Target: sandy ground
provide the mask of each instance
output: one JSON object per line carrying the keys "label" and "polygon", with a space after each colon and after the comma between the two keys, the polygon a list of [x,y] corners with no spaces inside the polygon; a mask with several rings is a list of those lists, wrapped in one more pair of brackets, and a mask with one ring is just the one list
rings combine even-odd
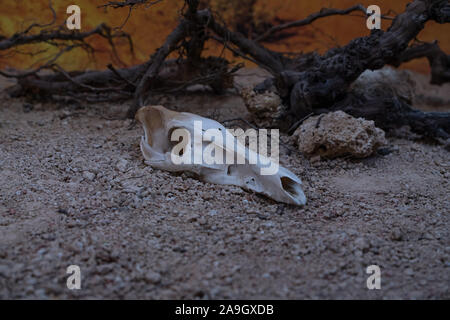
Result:
{"label": "sandy ground", "polygon": [[[118,115],[123,105],[81,105],[33,104],[33,110],[21,99],[12,99],[2,92],[0,107],[0,299],[25,298],[63,299],[67,298],[230,299],[314,299],[318,298],[399,299],[450,299],[450,248],[449,225],[450,156],[441,146],[389,137],[390,153],[361,160],[342,159],[311,164],[298,152],[289,154],[281,147],[281,163],[302,178],[309,203],[303,208],[280,205],[268,199],[231,186],[219,186],[200,182],[183,174],[176,175],[150,168],[144,164],[138,143],[143,130],[137,126],[129,130],[130,121],[105,119]],[[219,120],[229,119],[246,113],[241,99],[232,94],[216,97],[205,94],[192,94],[179,97],[162,97],[159,102],[175,110],[187,110]],[[70,291],[66,286],[66,267],[77,264],[81,269],[82,289]],[[368,290],[366,268],[369,264],[381,267],[381,290]],[[281,137],[289,145],[288,137]]]}

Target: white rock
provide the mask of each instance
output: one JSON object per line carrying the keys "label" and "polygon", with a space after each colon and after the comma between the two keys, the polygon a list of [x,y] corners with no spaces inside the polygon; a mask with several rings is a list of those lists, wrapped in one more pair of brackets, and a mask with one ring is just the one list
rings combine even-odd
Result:
{"label": "white rock", "polygon": [[128,165],[128,161],[124,159],[120,159],[116,165],[116,167],[120,172],[125,173]]}
{"label": "white rock", "polygon": [[93,181],[95,177],[95,174],[89,171],[84,171],[83,173],[83,177],[88,180],[91,181]]}

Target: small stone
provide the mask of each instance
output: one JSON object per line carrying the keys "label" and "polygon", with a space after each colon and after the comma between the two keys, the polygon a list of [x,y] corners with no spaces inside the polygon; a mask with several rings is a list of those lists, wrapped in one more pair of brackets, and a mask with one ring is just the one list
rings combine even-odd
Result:
{"label": "small stone", "polygon": [[267,220],[269,219],[269,215],[266,215],[268,214],[258,212],[257,215],[258,218],[262,220]]}
{"label": "small stone", "polygon": [[202,196],[203,200],[208,201],[212,200],[213,199],[213,195],[210,193],[206,193],[206,192],[202,194]]}
{"label": "small stone", "polygon": [[217,215],[217,210],[213,210],[215,209],[211,210],[207,213],[211,216],[213,216]]}
{"label": "small stone", "polygon": [[405,274],[410,276],[414,275],[414,272],[412,268],[408,268],[405,270]]}
{"label": "small stone", "polygon": [[383,156],[390,155],[388,154],[392,153],[392,149],[385,147],[383,148],[379,148],[377,151],[378,154]]}
{"label": "small stone", "polygon": [[310,160],[311,164],[316,164],[320,163],[321,159],[321,156],[320,155],[317,155],[312,157],[311,158]]}
{"label": "small stone", "polygon": [[121,159],[116,165],[116,167],[119,171],[123,173],[126,172],[127,167],[128,163],[128,161],[124,159]]}
{"label": "small stone", "polygon": [[191,214],[193,215],[188,216],[187,221],[190,222],[196,222],[198,220],[199,216],[195,214]]}
{"label": "small stone", "polygon": [[365,239],[361,237],[360,237],[355,240],[355,246],[359,249],[364,252],[367,252],[370,247],[370,246],[369,242]]}
{"label": "small stone", "polygon": [[401,241],[403,237],[401,230],[398,228],[394,228],[391,232],[390,239],[391,237],[391,240],[397,241]]}
{"label": "small stone", "polygon": [[145,281],[152,284],[157,284],[161,282],[162,278],[160,274],[156,272],[152,271],[148,271],[145,275]]}
{"label": "small stone", "polygon": [[23,106],[23,112],[26,113],[27,113],[33,110],[34,109],[34,105],[29,103],[24,103]]}
{"label": "small stone", "polygon": [[93,181],[95,177],[95,174],[89,171],[84,171],[83,173],[83,177],[88,180],[91,181]]}
{"label": "small stone", "polygon": [[111,273],[114,269],[112,264],[105,264],[103,265],[97,266],[96,271],[97,274],[101,275],[105,275]]}
{"label": "small stone", "polygon": [[5,265],[0,265],[0,276],[5,278],[9,278],[11,272],[9,267]]}

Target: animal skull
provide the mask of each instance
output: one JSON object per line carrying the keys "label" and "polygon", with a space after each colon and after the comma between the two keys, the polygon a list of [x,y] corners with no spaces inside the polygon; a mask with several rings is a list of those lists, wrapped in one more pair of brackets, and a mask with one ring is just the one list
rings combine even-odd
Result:
{"label": "animal skull", "polygon": [[[190,113],[172,111],[160,106],[146,106],[138,110],[135,117],[143,126],[145,134],[141,139],[140,147],[145,159],[145,163],[155,168],[173,172],[187,171],[195,174],[201,180],[209,183],[235,185],[254,192],[263,194],[277,201],[297,205],[303,205],[307,202],[301,186],[302,182],[297,176],[290,171],[276,164],[269,158],[246,147],[223,126],[219,122]],[[217,161],[213,162],[206,160],[205,151],[212,149],[220,159],[231,159],[240,158],[246,160],[243,164]],[[199,129],[195,125],[201,122],[201,133],[209,132],[211,128],[225,138],[223,139],[216,135],[214,140],[195,139]],[[264,174],[265,169],[275,167],[279,170],[270,174]],[[193,142],[190,138],[178,141],[185,136],[194,136]],[[259,161],[251,163],[252,157]],[[177,148],[184,142],[182,149]],[[226,140],[225,146],[221,143]],[[197,159],[203,159],[200,163]],[[173,141],[174,138],[179,140]]]}

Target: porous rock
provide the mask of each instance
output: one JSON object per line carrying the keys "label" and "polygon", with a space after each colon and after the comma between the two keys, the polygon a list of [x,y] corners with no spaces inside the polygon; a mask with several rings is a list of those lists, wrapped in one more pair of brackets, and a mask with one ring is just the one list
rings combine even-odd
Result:
{"label": "porous rock", "polygon": [[271,91],[267,91],[260,93],[255,92],[252,87],[246,87],[241,90],[240,94],[244,101],[245,105],[247,109],[252,115],[254,119],[253,120],[261,127],[273,127],[276,122],[280,117],[285,109],[285,108],[279,95]]}
{"label": "porous rock", "polygon": [[325,158],[334,158],[342,156],[352,156],[358,158],[362,158],[367,157],[374,153],[379,147],[386,144],[385,134],[384,131],[376,127],[373,121],[369,121],[362,118],[355,118],[342,111],[338,111],[315,116],[308,119],[297,129],[293,135],[301,152],[313,157],[318,156]]}

